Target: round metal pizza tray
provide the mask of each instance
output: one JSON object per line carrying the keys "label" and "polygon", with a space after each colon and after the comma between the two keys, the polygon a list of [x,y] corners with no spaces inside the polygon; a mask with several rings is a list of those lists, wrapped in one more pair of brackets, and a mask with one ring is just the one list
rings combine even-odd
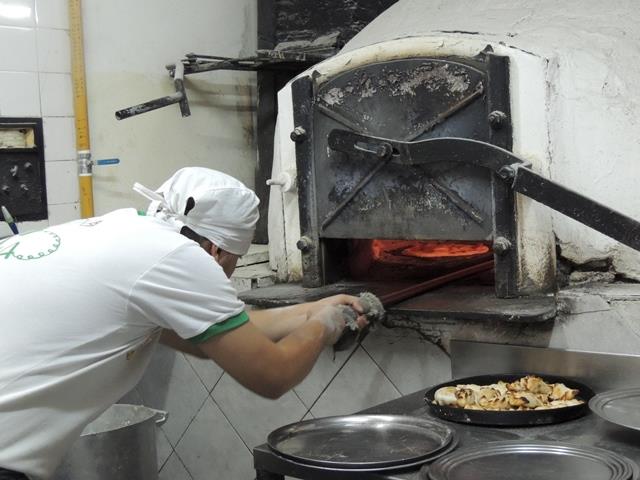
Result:
{"label": "round metal pizza tray", "polygon": [[461,449],[437,461],[421,470],[421,478],[427,480],[476,480],[482,478],[494,480],[543,480],[567,478],[585,480],[638,480],[638,468],[636,464],[625,457],[600,448],[550,442],[526,441],[511,441],[509,442],[492,442]]}
{"label": "round metal pizza tray", "polygon": [[347,416],[331,417],[309,420],[284,426],[272,432],[268,437],[268,446],[280,455],[305,464],[335,469],[360,470],[370,470],[395,469],[418,465],[434,459],[452,450],[457,443],[457,439],[452,429],[447,426],[428,419],[398,415],[353,415]]}
{"label": "round metal pizza tray", "polygon": [[640,388],[631,388],[608,391],[594,396],[589,402],[590,410],[605,420],[614,424],[636,430],[640,430]]}
{"label": "round metal pizza tray", "polygon": [[564,383],[567,387],[580,390],[578,398],[585,402],[579,405],[566,407],[542,410],[516,411],[495,411],[473,410],[450,406],[441,406],[434,403],[435,391],[442,387],[463,384],[489,385],[499,381],[512,382],[527,375],[522,373],[477,376],[453,380],[434,386],[425,393],[425,400],[435,416],[447,420],[462,423],[495,426],[534,426],[558,423],[581,417],[589,412],[588,402],[595,394],[588,386],[568,378],[543,374],[529,373],[529,375],[535,375],[539,376],[548,383]]}

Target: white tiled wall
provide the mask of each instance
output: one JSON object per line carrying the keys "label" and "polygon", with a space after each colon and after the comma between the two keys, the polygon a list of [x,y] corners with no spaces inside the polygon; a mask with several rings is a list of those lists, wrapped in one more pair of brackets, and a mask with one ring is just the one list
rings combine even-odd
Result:
{"label": "white tiled wall", "polygon": [[252,448],[265,442],[269,432],[276,428],[302,419],[352,413],[450,379],[450,358],[437,347],[421,338],[415,331],[404,329],[388,329],[380,327],[372,332],[354,352],[340,352],[334,356],[329,348],[325,350],[306,379],[294,389],[275,401],[264,399],[242,387],[212,361],[199,359],[159,346],[148,370],[139,385],[123,399],[123,403],[138,403],[169,411],[168,421],[157,431],[157,445],[160,480],[208,480],[213,478],[247,480],[254,479]]}
{"label": "white tiled wall", "polygon": [[[49,207],[49,218],[45,221],[18,224],[22,232],[29,231],[79,218],[78,192],[75,157],[75,137],[70,68],[70,50],[67,0],[2,0],[0,4],[0,117],[42,117],[44,131],[47,192]],[[3,222],[0,226],[0,237],[11,233]]]}

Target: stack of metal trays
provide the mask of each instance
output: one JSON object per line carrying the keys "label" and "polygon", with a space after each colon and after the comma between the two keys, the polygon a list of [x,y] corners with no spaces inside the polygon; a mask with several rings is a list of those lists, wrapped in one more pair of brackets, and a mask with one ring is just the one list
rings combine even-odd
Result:
{"label": "stack of metal trays", "polygon": [[540,441],[504,441],[486,443],[461,449],[438,460],[428,467],[421,469],[421,477],[425,480],[475,480],[480,479],[503,480],[542,480],[570,478],[584,480],[639,480],[639,467],[632,461],[620,455],[600,448]]}
{"label": "stack of metal trays", "polygon": [[428,419],[399,415],[350,415],[309,420],[284,426],[272,432],[268,437],[268,445],[277,454],[303,464],[336,471],[363,472],[373,472],[415,467],[434,460],[452,451],[457,446],[458,438],[451,428]]}
{"label": "stack of metal trays", "polygon": [[608,391],[597,395],[590,400],[589,405],[590,409],[596,414],[605,420],[618,425],[636,430],[640,430],[640,387]]}

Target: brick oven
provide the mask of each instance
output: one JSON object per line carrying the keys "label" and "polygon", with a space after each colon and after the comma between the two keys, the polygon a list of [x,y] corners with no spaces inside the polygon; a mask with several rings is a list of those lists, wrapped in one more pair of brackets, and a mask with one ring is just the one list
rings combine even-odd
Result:
{"label": "brick oven", "polygon": [[545,320],[555,315],[556,241],[549,207],[637,250],[640,246],[638,222],[576,191],[580,183],[563,185],[549,179],[554,147],[552,139],[548,77],[555,66],[546,57],[499,43],[490,44],[453,30],[419,38],[401,38],[363,45],[323,62],[295,80],[281,92],[278,130],[281,140],[276,149],[270,209],[270,258],[281,280],[301,284],[300,296],[286,289],[250,293],[246,301],[265,305],[308,298],[346,289],[384,291],[449,273],[493,258],[493,270],[474,277],[460,295],[478,297],[467,308],[469,314],[503,315],[528,319]]}

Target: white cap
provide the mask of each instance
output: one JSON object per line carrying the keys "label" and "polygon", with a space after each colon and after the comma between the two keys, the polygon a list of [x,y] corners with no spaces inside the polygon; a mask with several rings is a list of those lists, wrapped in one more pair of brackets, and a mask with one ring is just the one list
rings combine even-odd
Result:
{"label": "white cap", "polygon": [[[186,226],[198,234],[208,239],[223,250],[236,255],[243,255],[248,251],[259,215],[258,208],[259,200],[253,191],[231,176],[214,170],[200,167],[188,167],[179,170],[154,192],[138,183],[134,184],[133,190],[152,200],[147,211],[147,215],[158,217],[175,225],[177,229]],[[184,215],[189,198],[193,198],[195,205]]]}

